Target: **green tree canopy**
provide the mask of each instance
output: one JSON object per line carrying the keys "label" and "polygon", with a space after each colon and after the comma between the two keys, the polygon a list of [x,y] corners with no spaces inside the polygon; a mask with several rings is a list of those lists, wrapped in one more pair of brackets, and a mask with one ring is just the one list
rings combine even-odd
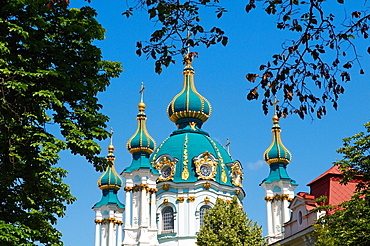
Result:
{"label": "green tree canopy", "polygon": [[242,207],[239,203],[238,199],[235,195],[230,203],[220,199],[217,199],[215,206],[206,212],[204,219],[204,225],[202,226],[198,235],[196,244],[200,246],[223,246],[227,245],[234,246],[260,246],[265,244],[265,240],[262,236],[262,228],[258,226],[258,224],[247,218],[247,214],[242,211]]}
{"label": "green tree canopy", "polygon": [[370,245],[370,158],[370,122],[365,124],[366,132],[362,132],[348,138],[343,139],[343,147],[337,150],[337,152],[343,154],[343,159],[334,163],[343,171],[343,180],[341,181],[345,186],[350,180],[362,178],[358,184],[355,193],[349,201],[346,201],[337,206],[322,206],[321,209],[332,212],[320,218],[317,225],[315,225],[315,229],[318,239],[316,245],[322,246],[341,245]]}
{"label": "green tree canopy", "polygon": [[[256,71],[247,71],[246,79],[254,85],[247,95],[247,100],[257,100],[260,93],[263,97],[262,104],[264,113],[267,114],[276,94],[280,91],[283,99],[279,101],[278,115],[298,114],[302,119],[307,115],[319,118],[326,114],[326,105],[331,104],[336,110],[338,105],[338,97],[345,92],[345,83],[351,80],[351,73],[356,72],[363,75],[366,69],[361,62],[363,57],[370,54],[370,47],[360,46],[358,41],[365,40],[369,37],[370,18],[369,7],[369,1],[346,1],[310,0],[306,1],[292,0],[268,0],[264,1],[248,0],[245,9],[246,14],[252,11],[263,10],[257,13],[276,17],[276,22],[271,22],[271,25],[282,31],[282,35],[288,38],[281,46],[281,50],[277,50],[264,64],[260,64]],[[188,1],[160,0],[150,0],[146,1],[132,0],[130,8],[122,14],[129,17],[137,10],[147,11],[149,18],[156,23],[156,29],[148,40],[137,42],[137,55],[155,59],[155,69],[159,74],[162,70],[162,66],[168,66],[175,61],[174,56],[187,52],[187,46],[194,47],[201,45],[208,47],[218,43],[224,45],[228,44],[227,28],[224,30],[209,21],[201,10],[205,8],[214,8],[217,19],[227,14],[226,2],[215,0],[192,0]],[[241,21],[235,18],[235,22]]]}
{"label": "green tree canopy", "polygon": [[[96,12],[91,8],[67,9],[67,1],[4,0],[0,5],[0,175],[0,245],[61,245],[61,233],[54,228],[57,218],[65,214],[66,204],[72,203],[75,199],[71,194],[68,186],[61,181],[66,175],[66,170],[55,166],[59,158],[58,152],[67,148],[74,154],[82,155],[99,170],[103,170],[107,163],[105,159],[97,156],[100,152],[100,146],[94,141],[105,139],[109,134],[105,129],[108,117],[99,112],[102,106],[98,103],[97,94],[105,90],[111,78],[117,77],[122,70],[120,63],[102,60],[101,50],[91,43],[95,40],[103,40],[105,31],[95,18]],[[54,129],[60,129],[60,133],[52,134],[49,128],[52,124]]]}

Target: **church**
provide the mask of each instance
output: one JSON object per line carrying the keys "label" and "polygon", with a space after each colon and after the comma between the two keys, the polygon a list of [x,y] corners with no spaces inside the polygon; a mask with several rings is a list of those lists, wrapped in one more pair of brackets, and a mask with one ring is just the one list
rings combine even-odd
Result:
{"label": "church", "polygon": [[[147,130],[145,108],[143,97],[144,85],[140,91],[141,97],[138,104],[137,125],[136,131],[128,141],[126,147],[132,155],[131,164],[118,174],[114,165],[115,158],[112,138],[109,146],[107,159],[112,163],[98,180],[98,185],[102,192],[101,200],[92,207],[95,212],[95,246],[117,246],[146,245],[181,246],[196,245],[196,236],[202,226],[205,212],[214,206],[218,198],[229,202],[235,195],[241,204],[246,195],[242,186],[243,168],[241,162],[232,159],[228,148],[225,148],[202,129],[202,125],[207,121],[212,112],[212,105],[195,89],[194,70],[192,66],[193,54],[189,53],[184,57],[183,84],[182,90],[172,99],[167,108],[167,116],[175,125],[175,130],[158,146]],[[330,204],[335,205],[350,198],[357,181],[347,187],[346,195],[342,194],[343,188],[340,184],[340,172],[333,167],[309,184],[311,190],[310,194],[302,192],[295,195],[294,191],[298,184],[288,175],[287,167],[292,159],[292,155],[282,142],[279,119],[275,111],[272,121],[272,142],[263,154],[264,160],[269,166],[269,174],[259,185],[265,189],[267,228],[264,228],[269,245],[314,245],[313,223],[321,214],[312,209],[317,206],[314,199],[322,195],[329,196]],[[125,192],[125,203],[120,200],[119,191]],[[336,193],[341,195],[332,195],[328,191]]]}
{"label": "church", "polygon": [[[153,245],[176,246],[195,245],[196,236],[202,224],[205,212],[215,204],[217,199],[229,201],[236,195],[241,203],[246,195],[242,187],[243,176],[241,163],[237,160],[233,160],[228,150],[211,137],[209,133],[202,130],[202,126],[210,117],[212,110],[211,104],[195,89],[194,70],[192,66],[193,56],[190,52],[184,59],[186,65],[183,71],[183,87],[180,93],[176,95],[167,107],[168,118],[175,124],[176,128],[158,147],[146,128],[145,104],[143,100],[143,88],[141,92],[141,99],[138,105],[137,124],[137,130],[127,142],[127,149],[132,155],[131,165],[125,168],[119,176],[114,166],[114,147],[112,141],[108,149],[108,158],[112,163],[98,180],[98,185],[102,192],[102,199],[92,207],[95,212],[95,246],[142,245]],[[122,188],[126,194],[124,205],[119,198],[119,192]]]}

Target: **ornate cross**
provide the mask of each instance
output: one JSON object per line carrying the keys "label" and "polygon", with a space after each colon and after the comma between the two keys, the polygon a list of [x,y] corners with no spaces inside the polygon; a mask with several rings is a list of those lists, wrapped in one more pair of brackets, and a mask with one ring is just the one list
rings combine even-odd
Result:
{"label": "ornate cross", "polygon": [[139,92],[140,94],[140,102],[143,102],[143,98],[144,88],[145,90],[144,82],[141,83],[141,88]]}

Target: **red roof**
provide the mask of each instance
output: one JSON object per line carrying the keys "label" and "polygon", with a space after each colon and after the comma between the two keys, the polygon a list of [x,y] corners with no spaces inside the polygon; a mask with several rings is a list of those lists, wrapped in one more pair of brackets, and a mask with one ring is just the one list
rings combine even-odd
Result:
{"label": "red roof", "polygon": [[339,170],[338,166],[334,166],[332,167],[319,176],[309,183],[306,185],[309,186],[313,183],[317,181],[327,175],[332,174],[340,174],[343,172]]}

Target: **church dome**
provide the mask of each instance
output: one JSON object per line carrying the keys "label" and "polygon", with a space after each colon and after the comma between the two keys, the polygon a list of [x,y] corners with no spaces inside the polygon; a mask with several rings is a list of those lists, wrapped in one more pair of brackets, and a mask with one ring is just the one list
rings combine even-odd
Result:
{"label": "church dome", "polygon": [[146,119],[145,109],[146,105],[142,101],[138,104],[139,112],[136,119],[138,120],[138,125],[136,131],[132,137],[128,140],[127,144],[127,148],[129,152],[133,154],[139,152],[145,152],[149,154],[151,154],[155,148],[155,143],[154,139],[150,136],[146,128]]}
{"label": "church dome", "polygon": [[194,71],[191,66],[192,58],[192,53],[188,53],[185,57],[186,66],[184,70],[184,85],[182,91],[172,100],[167,109],[170,120],[176,123],[178,129],[173,132],[154,152],[151,157],[151,164],[160,174],[158,181],[171,181],[177,183],[195,182],[198,180],[207,180],[214,181],[220,184],[232,186],[241,186],[242,177],[241,166],[238,161],[234,161],[226,150],[206,132],[201,129],[202,125],[209,117],[211,113],[211,104],[195,90],[193,74],[194,76]]}
{"label": "church dome", "polygon": [[283,144],[281,140],[280,134],[281,130],[280,126],[278,125],[279,121],[279,118],[275,114],[272,119],[274,124],[272,128],[273,138],[272,137],[272,142],[268,149],[264,152],[264,160],[265,160],[267,164],[280,163],[287,164],[292,160],[292,156],[290,152]]}
{"label": "church dome", "polygon": [[200,179],[216,181],[218,183],[232,186],[232,181],[230,176],[231,167],[235,164],[228,152],[216,141],[211,138],[208,133],[200,129],[193,129],[189,126],[182,129],[174,131],[156,150],[153,154],[151,160],[152,165],[162,174],[158,181],[172,181],[176,183],[191,182],[195,182]]}
{"label": "church dome", "polygon": [[184,82],[183,87],[180,93],[174,97],[170,103],[167,108],[167,114],[171,121],[177,124],[180,124],[186,122],[195,122],[200,125],[208,119],[211,114],[212,108],[210,104],[207,99],[200,95],[197,91],[194,85],[194,70],[191,65],[192,61],[192,53],[188,53],[185,57],[186,66],[183,71],[184,77]]}
{"label": "church dome", "polygon": [[114,145],[109,145],[108,150],[108,157],[107,159],[112,162],[112,165],[109,165],[106,170],[101,176],[98,180],[98,186],[99,186],[101,190],[108,189],[114,189],[119,190],[122,186],[123,181],[116,171],[114,167],[114,162],[115,158],[113,153],[114,149]]}

